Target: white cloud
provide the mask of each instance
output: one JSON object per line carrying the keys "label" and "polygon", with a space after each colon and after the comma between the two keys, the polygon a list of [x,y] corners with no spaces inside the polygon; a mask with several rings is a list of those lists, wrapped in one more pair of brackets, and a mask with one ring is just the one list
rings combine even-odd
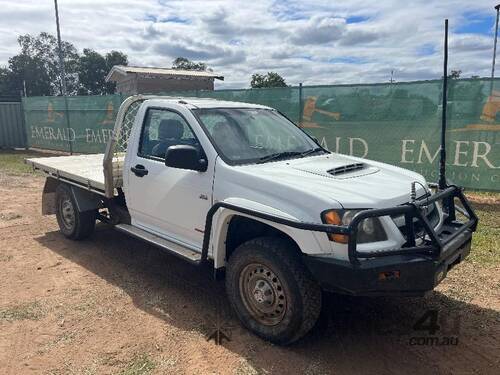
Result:
{"label": "white cloud", "polygon": [[319,44],[321,45],[333,42],[342,38],[346,28],[346,20],[343,18],[339,18],[316,16],[312,16],[305,25],[300,26],[293,30],[293,35],[290,42],[303,46]]}
{"label": "white cloud", "polygon": [[[63,39],[70,41],[80,50],[90,47],[102,53],[114,49],[126,52],[132,65],[170,66],[174,58],[181,55],[199,61],[205,61],[208,66],[225,75],[226,79],[219,87],[247,87],[252,73],[275,70],[285,77],[288,83],[320,84],[339,83],[386,82],[394,68],[396,80],[407,80],[439,78],[441,74],[443,19],[450,18],[450,68],[462,70],[464,75],[488,75],[493,43],[491,35],[464,33],[457,33],[461,25],[474,21],[474,15],[495,15],[490,1],[450,0],[418,0],[404,3],[394,0],[365,1],[295,0],[288,1],[256,0],[252,1],[234,0],[135,1],[59,0],[62,33]],[[17,36],[26,33],[36,34],[42,31],[55,32],[54,8],[52,0],[0,0],[0,65],[6,65],[8,58],[18,52]]]}

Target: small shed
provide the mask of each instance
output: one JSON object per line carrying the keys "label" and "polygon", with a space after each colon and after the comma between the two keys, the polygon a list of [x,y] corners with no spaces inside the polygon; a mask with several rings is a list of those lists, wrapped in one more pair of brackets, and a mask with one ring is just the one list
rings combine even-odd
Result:
{"label": "small shed", "polygon": [[176,91],[199,90],[214,90],[214,79],[224,80],[224,77],[213,72],[206,71],[184,70],[168,68],[122,66],[116,65],[111,69],[106,78],[106,82],[116,82],[117,88],[117,92],[128,95],[143,93],[149,94]]}

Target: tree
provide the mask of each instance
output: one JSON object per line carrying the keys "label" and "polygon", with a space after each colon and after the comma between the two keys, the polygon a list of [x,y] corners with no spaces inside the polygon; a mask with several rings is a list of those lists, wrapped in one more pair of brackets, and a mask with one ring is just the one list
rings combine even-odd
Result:
{"label": "tree", "polygon": [[[12,57],[8,60],[8,67],[7,72],[3,72],[6,81],[2,86],[2,95],[17,95],[26,89],[26,95],[60,95],[62,91],[57,41],[55,37],[45,32],[41,32],[38,36],[33,36],[28,34],[19,36],[17,41],[21,49],[20,53]],[[76,63],[78,55],[75,47],[70,43],[66,42],[62,42],[66,72],[66,81],[69,94],[76,93],[77,84]]]}
{"label": "tree", "polygon": [[207,68],[206,64],[201,62],[196,63],[184,57],[177,57],[173,62],[172,69],[189,70],[204,71],[208,69]]}
{"label": "tree", "polygon": [[15,93],[14,92],[11,88],[12,84],[12,75],[11,71],[7,68],[0,68],[0,96],[10,96],[17,97],[19,96],[19,92]]}
{"label": "tree", "polygon": [[84,48],[83,53],[79,58],[78,63],[78,72],[79,86],[78,93],[82,95],[102,95],[115,93],[116,83],[112,82],[105,82],[105,77],[114,65],[128,65],[128,59],[126,55],[118,51],[111,51],[104,56],[93,50]]}
{"label": "tree", "polygon": [[252,89],[253,88],[277,87],[287,87],[287,85],[284,78],[277,73],[273,72],[269,72],[265,75],[256,73],[252,75],[252,79],[250,84]]}
{"label": "tree", "polygon": [[[59,62],[59,53],[57,39],[52,35],[46,32],[42,32],[37,36],[33,36],[28,34],[19,36],[18,41],[21,48],[21,52],[18,56],[23,56],[17,61],[30,61],[42,64],[46,71],[45,78],[49,78],[50,91],[44,95],[62,95],[62,85]],[[67,94],[76,94],[78,83],[77,71],[78,54],[74,45],[63,40],[61,44],[63,54],[66,74]],[[27,77],[23,80],[26,82],[27,91],[31,91],[30,87],[33,82],[29,78],[33,79],[33,77]],[[9,66],[12,71],[14,69],[9,59]],[[25,76],[29,75],[29,71],[24,71]]]}
{"label": "tree", "polygon": [[84,49],[83,54],[79,57],[78,64],[78,77],[79,83],[78,94],[83,95],[101,95],[106,93],[106,83],[104,79],[108,71],[107,68],[106,60],[102,55],[95,51],[90,49]]}
{"label": "tree", "polygon": [[[116,65],[127,66],[128,64],[128,57],[124,53],[117,51],[113,50],[106,54],[105,58],[108,72],[112,69],[112,67]],[[115,93],[116,89],[116,82],[107,82],[106,87],[106,92],[109,94]]]}
{"label": "tree", "polygon": [[111,94],[115,92],[116,86],[115,82],[105,82],[105,77],[114,65],[128,65],[128,60],[126,55],[117,51],[111,51],[104,56],[93,50],[84,48],[83,53],[79,58],[78,63],[78,76],[79,84],[78,93],[81,95],[100,95]]}
{"label": "tree", "polygon": [[6,68],[4,68],[0,67],[0,93],[5,92],[5,88],[8,82],[9,76],[9,70]]}
{"label": "tree", "polygon": [[3,95],[10,95],[17,96],[26,90],[26,95],[33,96],[53,95],[53,82],[46,68],[45,63],[42,59],[24,54],[20,54],[10,58],[6,82],[6,90]]}
{"label": "tree", "polygon": [[[21,48],[20,53],[8,59],[8,67],[0,68],[0,96],[18,96],[25,88],[27,96],[62,95],[62,87],[59,62],[59,53],[57,40],[53,35],[43,32],[36,36],[26,34],[18,37],[18,42]],[[128,65],[127,56],[118,51],[112,51],[103,56],[90,49],[85,49],[80,57],[75,47],[70,43],[62,41],[62,47],[65,65],[67,91],[68,95],[81,94],[100,94],[113,93],[115,89],[115,83],[105,83],[105,77],[113,65]]]}
{"label": "tree", "polygon": [[451,72],[448,76],[449,79],[459,79],[461,75],[462,71],[460,70],[451,70]]}

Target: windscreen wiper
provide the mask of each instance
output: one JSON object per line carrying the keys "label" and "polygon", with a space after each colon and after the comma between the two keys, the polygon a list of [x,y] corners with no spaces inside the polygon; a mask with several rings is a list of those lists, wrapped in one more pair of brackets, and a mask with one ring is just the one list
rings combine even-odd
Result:
{"label": "windscreen wiper", "polygon": [[296,156],[304,157],[321,151],[325,151],[323,148],[319,147],[302,152],[296,151],[290,151],[274,153],[260,158],[258,163],[264,163],[268,161],[274,160],[278,160],[284,158]]}
{"label": "windscreen wiper", "polygon": [[288,151],[284,152],[281,152],[275,153],[259,158],[258,164],[259,163],[264,163],[273,160],[278,160],[284,158],[303,155],[302,154],[302,152],[294,151]]}
{"label": "windscreen wiper", "polygon": [[302,157],[314,154],[314,153],[321,152],[319,151],[323,152],[325,151],[324,149],[320,147],[315,147],[317,148],[313,148],[304,152],[300,153],[301,158]]}

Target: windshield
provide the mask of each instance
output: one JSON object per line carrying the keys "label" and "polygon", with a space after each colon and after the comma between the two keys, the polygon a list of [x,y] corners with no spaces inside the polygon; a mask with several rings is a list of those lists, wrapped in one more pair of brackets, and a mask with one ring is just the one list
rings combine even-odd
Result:
{"label": "windshield", "polygon": [[193,110],[207,130],[216,147],[224,159],[237,164],[257,162],[265,162],[280,159],[305,156],[317,152],[326,152],[300,129],[283,116],[273,110],[268,109],[238,108],[210,108],[208,109],[197,109]]}

